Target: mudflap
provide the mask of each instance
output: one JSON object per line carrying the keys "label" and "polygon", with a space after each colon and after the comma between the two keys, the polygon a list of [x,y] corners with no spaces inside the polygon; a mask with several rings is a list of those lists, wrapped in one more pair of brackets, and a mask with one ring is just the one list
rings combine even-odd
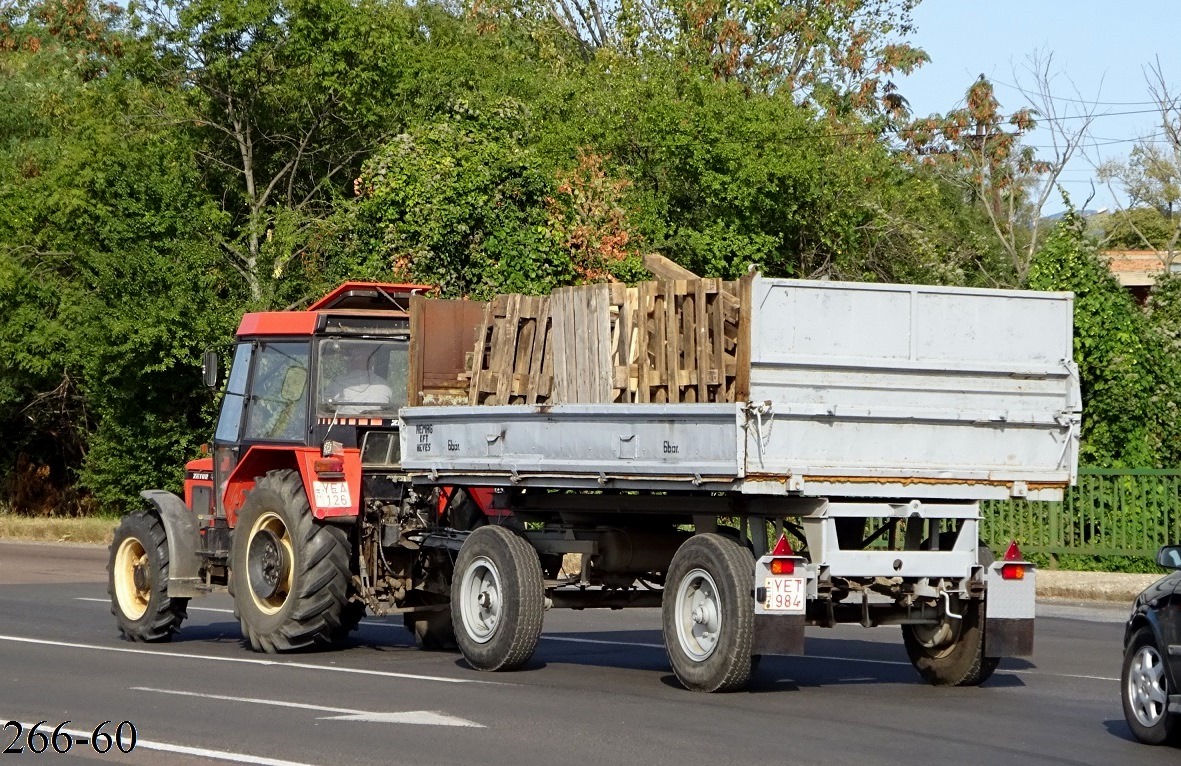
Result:
{"label": "mudflap", "polygon": [[[754,597],[754,634],[752,644],[752,655],[804,655],[806,611],[807,598],[816,596],[815,570],[809,567],[804,559],[793,554],[776,556],[772,552],[756,560],[752,593]],[[800,597],[796,610],[789,613],[765,609],[765,600],[772,575],[771,562],[775,559],[791,563],[789,578],[801,581],[797,592]]]}
{"label": "mudflap", "polygon": [[197,554],[201,546],[196,519],[180,497],[170,492],[159,490],[147,490],[140,493],[141,497],[150,503],[164,525],[169,552],[169,566],[168,597],[173,598],[186,598],[204,595],[208,593],[200,576],[200,560]]}
{"label": "mudflap", "polygon": [[[989,566],[986,576],[985,633],[985,654],[989,657],[1022,657],[1031,656],[1033,652],[1036,590],[1036,569],[1032,564],[1022,561],[997,561]],[[1023,567],[1023,578],[1006,580],[1002,577],[1001,570],[1004,565],[1018,565]]]}
{"label": "mudflap", "polygon": [[804,655],[805,637],[805,615],[783,615],[762,613],[754,615],[754,635],[752,647],[752,655]]}

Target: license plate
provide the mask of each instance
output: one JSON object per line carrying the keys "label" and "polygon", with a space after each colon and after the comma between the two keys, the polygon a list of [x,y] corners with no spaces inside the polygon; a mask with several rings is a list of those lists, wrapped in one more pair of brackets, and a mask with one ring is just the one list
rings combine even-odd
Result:
{"label": "license plate", "polygon": [[322,508],[346,508],[352,505],[347,481],[330,482],[314,481],[313,486],[316,506]]}
{"label": "license plate", "polygon": [[764,581],[766,596],[763,606],[765,611],[792,613],[803,613],[805,609],[806,595],[805,578],[768,576]]}

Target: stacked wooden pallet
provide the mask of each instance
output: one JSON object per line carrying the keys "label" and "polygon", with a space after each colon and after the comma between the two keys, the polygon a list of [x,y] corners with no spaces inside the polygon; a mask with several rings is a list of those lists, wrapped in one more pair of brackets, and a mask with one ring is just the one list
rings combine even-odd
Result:
{"label": "stacked wooden pallet", "polygon": [[645,282],[631,288],[618,284],[599,284],[557,289],[549,296],[502,295],[489,302],[476,333],[476,344],[469,363],[469,404],[542,404],[636,402],[728,402],[745,400],[749,392],[749,280],[726,282],[715,279],[680,279]]}

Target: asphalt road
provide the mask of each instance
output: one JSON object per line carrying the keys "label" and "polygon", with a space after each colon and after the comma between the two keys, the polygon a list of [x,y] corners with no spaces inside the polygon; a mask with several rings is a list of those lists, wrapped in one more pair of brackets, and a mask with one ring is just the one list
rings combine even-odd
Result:
{"label": "asphalt road", "polygon": [[[123,641],[117,635],[105,594],[104,549],[0,542],[0,721],[63,723],[79,735],[106,721],[134,723],[139,742],[129,755],[74,745],[69,762],[139,764],[225,762],[287,764],[510,764],[514,766],[572,766],[576,764],[831,764],[1136,764],[1176,764],[1177,751],[1134,744],[1122,718],[1118,696],[1122,611],[1053,607],[1037,618],[1037,654],[1031,661],[1007,660],[983,688],[935,689],[920,682],[905,656],[897,628],[809,630],[806,658],[765,658],[749,692],[705,696],[683,691],[673,679],[661,644],[658,610],[548,613],[541,647],[524,671],[489,675],[468,669],[457,654],[419,652],[401,625],[368,619],[345,649],[278,657],[255,654],[242,646],[227,596],[195,601],[182,631],[171,644],[147,646]],[[0,754],[0,765],[62,761],[60,755]],[[9,727],[0,749],[15,735]]]}

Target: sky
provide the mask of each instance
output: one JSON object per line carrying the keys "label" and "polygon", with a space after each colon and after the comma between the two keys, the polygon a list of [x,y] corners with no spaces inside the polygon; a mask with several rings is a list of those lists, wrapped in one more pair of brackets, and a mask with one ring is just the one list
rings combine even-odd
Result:
{"label": "sky", "polygon": [[[1068,119],[1081,105],[1070,99],[1099,102],[1085,155],[1071,160],[1059,180],[1078,208],[1086,202],[1094,182],[1095,196],[1086,206],[1090,210],[1126,205],[1126,199],[1096,179],[1095,166],[1105,158],[1126,159],[1136,139],[1159,132],[1159,118],[1154,111],[1146,81],[1147,67],[1159,58],[1166,79],[1175,92],[1181,90],[1181,0],[1104,0],[923,0],[912,15],[917,31],[907,40],[928,52],[932,61],[897,83],[915,116],[943,113],[963,105],[965,91],[981,73],[991,79],[1004,114],[1029,105],[1022,93],[1013,87],[1018,81],[1033,86],[1027,58],[1037,52],[1052,54],[1053,91],[1065,128],[1080,124],[1078,119]],[[1028,135],[1026,143],[1039,148],[1039,156],[1049,160],[1049,139],[1043,127]],[[1051,214],[1065,209],[1059,193],[1052,193],[1042,213]]]}

